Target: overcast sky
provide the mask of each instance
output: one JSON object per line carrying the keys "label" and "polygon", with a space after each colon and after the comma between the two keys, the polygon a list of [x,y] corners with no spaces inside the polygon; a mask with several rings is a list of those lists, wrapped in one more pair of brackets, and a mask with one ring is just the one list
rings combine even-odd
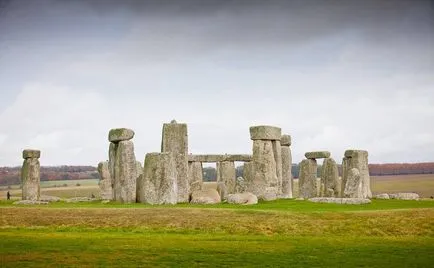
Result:
{"label": "overcast sky", "polygon": [[434,1],[413,0],[399,1],[347,1],[223,1],[124,1],[0,0],[0,166],[22,165],[21,151],[26,148],[41,149],[41,165],[94,165],[108,158],[108,132],[110,128],[127,127],[137,132],[134,138],[136,157],[143,162],[146,153],[160,150],[162,124],[173,119],[188,124],[190,153],[251,153],[252,145],[249,134],[249,126],[263,124],[279,126],[283,132],[292,135],[293,162],[302,161],[305,151],[328,149],[339,163],[346,148],[368,149],[370,163],[434,161]]}

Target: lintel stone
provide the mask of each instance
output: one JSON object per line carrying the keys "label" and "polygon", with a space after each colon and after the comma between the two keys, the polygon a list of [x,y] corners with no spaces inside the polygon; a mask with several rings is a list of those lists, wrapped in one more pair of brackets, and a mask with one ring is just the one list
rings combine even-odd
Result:
{"label": "lintel stone", "polygon": [[250,127],[250,134],[251,140],[281,140],[281,128],[272,126],[261,125],[263,126],[254,126]]}
{"label": "lintel stone", "polygon": [[242,154],[230,155],[226,154],[224,155],[210,154],[208,155],[189,155],[188,157],[188,161],[191,162],[215,162],[230,161],[235,162],[233,161],[248,162],[252,161],[252,155]]}
{"label": "lintel stone", "polygon": [[314,159],[325,158],[329,158],[331,154],[327,151],[315,151],[311,152],[307,152],[305,153],[305,157],[308,159]]}
{"label": "lintel stone", "polygon": [[23,151],[22,155],[24,159],[31,158],[38,158],[36,159],[40,158],[40,150],[26,149],[24,150]]}
{"label": "lintel stone", "polygon": [[355,157],[358,154],[366,154],[367,157],[368,155],[368,151],[363,150],[359,150],[349,149],[351,150],[346,150],[344,155],[345,155],[346,158],[351,158]]}
{"label": "lintel stone", "polygon": [[131,140],[134,136],[135,134],[133,130],[125,128],[119,128],[115,129],[111,129],[109,132],[108,138],[110,142],[118,142],[122,141]]}
{"label": "lintel stone", "polygon": [[291,136],[289,135],[282,135],[281,138],[281,146],[290,146],[291,144]]}

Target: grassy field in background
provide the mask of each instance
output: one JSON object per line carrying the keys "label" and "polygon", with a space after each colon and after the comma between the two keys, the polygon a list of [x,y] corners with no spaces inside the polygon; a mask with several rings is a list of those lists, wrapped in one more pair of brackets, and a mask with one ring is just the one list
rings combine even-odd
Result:
{"label": "grassy field in background", "polygon": [[195,205],[181,204],[173,206],[154,206],[139,204],[102,203],[98,202],[73,204],[60,202],[41,206],[18,206],[6,201],[0,201],[0,267],[78,266],[83,267],[112,266],[135,267],[139,266],[184,267],[190,266],[281,267],[429,267],[434,261],[434,201],[374,200],[372,204],[360,205],[316,204],[306,201],[278,200],[271,202],[263,202],[254,206],[238,206],[226,204],[212,205]]}

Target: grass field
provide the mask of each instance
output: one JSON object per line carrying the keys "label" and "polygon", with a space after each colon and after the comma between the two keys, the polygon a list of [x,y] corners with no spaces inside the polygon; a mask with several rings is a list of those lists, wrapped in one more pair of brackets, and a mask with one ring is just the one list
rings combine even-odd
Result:
{"label": "grass field", "polygon": [[17,206],[5,201],[0,201],[0,255],[1,267],[36,267],[59,266],[91,267],[100,266],[145,267],[181,267],[194,266],[215,267],[222,266],[247,267],[430,267],[434,261],[434,201],[374,200],[372,204],[362,205],[344,205],[311,203],[306,201],[279,200],[271,202],[264,202],[254,206],[238,206],[226,204],[207,206],[181,204],[174,206],[153,206],[139,204],[95,203],[70,204],[61,202],[43,206]]}

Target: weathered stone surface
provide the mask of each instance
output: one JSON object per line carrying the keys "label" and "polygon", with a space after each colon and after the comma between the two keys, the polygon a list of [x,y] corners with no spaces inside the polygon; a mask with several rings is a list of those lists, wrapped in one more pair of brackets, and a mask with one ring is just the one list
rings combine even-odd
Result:
{"label": "weathered stone surface", "polygon": [[318,178],[317,176],[316,181],[316,196],[319,197],[320,197],[324,189],[323,190],[323,186],[321,182],[321,178]]}
{"label": "weathered stone surface", "polygon": [[116,142],[131,140],[134,136],[135,134],[133,130],[125,128],[115,128],[117,129],[112,129],[109,131],[108,140],[111,142],[118,143]]}
{"label": "weathered stone surface", "polygon": [[217,185],[216,189],[218,193],[221,198],[221,202],[222,201],[226,200],[226,198],[228,194],[228,189],[225,183],[220,181],[221,182],[217,182]]}
{"label": "weathered stone surface", "polygon": [[291,136],[289,135],[282,135],[281,138],[281,146],[290,146],[291,144]]}
{"label": "weathered stone surface", "polygon": [[316,197],[317,195],[317,164],[316,160],[312,159],[305,159],[300,163],[299,168],[299,197],[304,198],[309,198]]}
{"label": "weathered stone surface", "polygon": [[328,197],[340,197],[340,185],[338,181],[339,179],[339,173],[337,164],[334,159],[330,158],[326,158],[323,163],[321,173],[321,179],[324,186],[323,196]]}
{"label": "weathered stone surface", "polygon": [[417,193],[397,193],[395,197],[396,199],[405,200],[419,200],[420,197],[419,196]]}
{"label": "weathered stone surface", "polygon": [[[368,163],[368,152],[363,150],[348,150],[345,152],[346,158],[345,169],[348,170],[352,168],[356,168],[359,170],[362,184],[362,198],[371,198],[372,194],[370,186],[370,179]],[[343,180],[346,184],[346,172],[343,167]]]}
{"label": "weathered stone surface", "polygon": [[348,164],[348,158],[345,158],[345,156],[342,160],[342,168],[341,185],[341,193],[340,197],[344,197],[344,193],[346,185],[346,183],[348,175],[348,169],[349,171]]}
{"label": "weathered stone surface", "polygon": [[31,158],[38,158],[36,159],[40,158],[40,152],[41,154],[40,150],[26,149],[24,150],[23,151],[22,155],[24,159]]}
{"label": "weathered stone surface", "polygon": [[175,154],[181,154],[188,155],[188,140],[187,125],[182,123],[168,123],[170,124],[165,123],[163,126],[162,135],[162,141],[161,152],[171,152]]}
{"label": "weathered stone surface", "polygon": [[16,201],[12,204],[17,205],[48,205],[49,203],[48,201],[32,200],[18,200],[20,201]]}
{"label": "weathered stone surface", "polygon": [[346,198],[364,198],[362,192],[362,183],[359,170],[356,168],[351,168],[348,172],[347,176],[346,187],[345,185],[344,196]]}
{"label": "weathered stone surface", "polygon": [[140,161],[136,161],[136,196],[136,202],[138,202],[138,198],[140,189],[142,189],[142,185],[139,184],[143,183],[143,166],[142,166]]}
{"label": "weathered stone surface", "polygon": [[201,190],[203,186],[203,167],[201,162],[189,162],[188,165],[188,179],[190,187],[190,194],[194,191]]}
{"label": "weathered stone surface", "polygon": [[267,187],[265,190],[264,194],[262,195],[260,199],[265,201],[269,201],[276,200],[278,196],[278,191],[277,187]]}
{"label": "weathered stone surface", "polygon": [[86,197],[75,197],[73,198],[65,199],[65,202],[67,203],[71,203],[88,202],[92,202],[97,200],[96,198]]}
{"label": "weathered stone surface", "polygon": [[276,164],[277,187],[277,192],[278,196],[281,196],[283,191],[282,190],[282,153],[281,148],[280,141],[272,141],[273,151],[274,156]]}
{"label": "weathered stone surface", "polygon": [[116,152],[118,145],[119,144],[111,143],[110,142],[109,149],[109,163],[108,161],[109,171],[110,175],[112,184],[112,190],[114,189],[115,171],[115,166]]}
{"label": "weathered stone surface", "polygon": [[215,162],[230,161],[234,161],[247,162],[252,161],[252,155],[244,154],[235,154],[231,155],[227,154],[222,155],[214,154],[209,154],[205,155],[188,155],[188,161],[191,162]]}
{"label": "weathered stone surface", "polygon": [[98,164],[98,172],[100,176],[99,186],[100,190],[100,195],[102,200],[113,200],[113,196],[112,181],[109,170],[109,162],[107,161],[103,161]]}
{"label": "weathered stone surface", "polygon": [[57,202],[62,201],[62,198],[54,196],[42,195],[41,194],[39,201],[46,202]]}
{"label": "weathered stone surface", "polygon": [[292,187],[292,197],[295,198],[299,198],[299,179],[293,179],[292,184],[293,182]]}
{"label": "weathered stone surface", "polygon": [[114,173],[115,175],[113,180],[114,184],[113,192],[114,200],[123,203],[132,203],[136,202],[136,197],[137,163],[134,152],[134,145],[132,141],[120,141],[117,145],[115,158],[114,165]]}
{"label": "weathered stone surface", "polygon": [[217,190],[213,189],[202,189],[204,190],[193,191],[191,195],[191,199],[190,203],[195,204],[217,204],[221,202],[221,198]]}
{"label": "weathered stone surface", "polygon": [[39,200],[40,196],[40,164],[38,158],[26,158],[23,163],[21,171],[22,195],[22,200]]}
{"label": "weathered stone surface", "polygon": [[270,187],[274,187],[277,192],[278,180],[276,170],[276,164],[274,154],[273,146],[271,140],[253,140],[253,154],[252,169],[246,179],[249,179],[248,184],[248,191],[256,195],[259,199],[263,199],[267,188]]}
{"label": "weathered stone surface", "polygon": [[254,126],[250,127],[250,138],[253,140],[280,140],[281,138],[281,128],[272,126],[268,126],[262,125],[264,126]]}
{"label": "weathered stone surface", "polygon": [[247,192],[242,193],[230,194],[227,197],[227,202],[231,204],[238,204],[249,205],[256,204],[258,203],[258,199],[254,194]]}
{"label": "weathered stone surface", "polygon": [[176,154],[175,157],[176,169],[177,179],[178,199],[178,203],[187,203],[189,202],[190,190],[190,186],[188,178],[188,166],[187,155],[181,154]]}
{"label": "weathered stone surface", "polygon": [[385,193],[380,193],[382,194],[378,194],[374,197],[377,199],[390,199],[389,194]]}
{"label": "weathered stone surface", "polygon": [[226,161],[222,161],[224,162],[217,162],[216,168],[217,170],[217,182],[221,183],[220,182],[225,184],[226,188],[226,192],[224,196],[221,196],[223,201],[223,199],[225,199],[227,194],[231,194],[235,193],[236,179],[236,175],[235,166],[234,162]]}
{"label": "weathered stone surface", "polygon": [[362,198],[344,198],[326,197],[314,197],[316,198],[312,198],[308,199],[308,201],[318,203],[326,203],[345,204],[349,204],[353,205],[360,204],[367,204],[371,203],[371,200]]}
{"label": "weathered stone surface", "polygon": [[243,193],[247,191],[247,186],[245,181],[243,177],[238,177],[236,178],[235,193]]}
{"label": "weathered stone surface", "polygon": [[330,156],[330,152],[326,151],[315,151],[311,152],[307,152],[305,153],[305,157],[308,159],[312,159],[329,158]]}
{"label": "weathered stone surface", "polygon": [[137,198],[138,202],[152,204],[176,204],[178,199],[178,195],[176,171],[176,163],[172,153],[148,153],[145,157],[145,161],[143,175],[139,184],[140,188],[138,191],[139,195]]}
{"label": "weathered stone surface", "polygon": [[243,176],[244,182],[247,188],[249,187],[249,183],[254,180],[253,167],[253,163],[251,162],[245,162],[243,166]]}

